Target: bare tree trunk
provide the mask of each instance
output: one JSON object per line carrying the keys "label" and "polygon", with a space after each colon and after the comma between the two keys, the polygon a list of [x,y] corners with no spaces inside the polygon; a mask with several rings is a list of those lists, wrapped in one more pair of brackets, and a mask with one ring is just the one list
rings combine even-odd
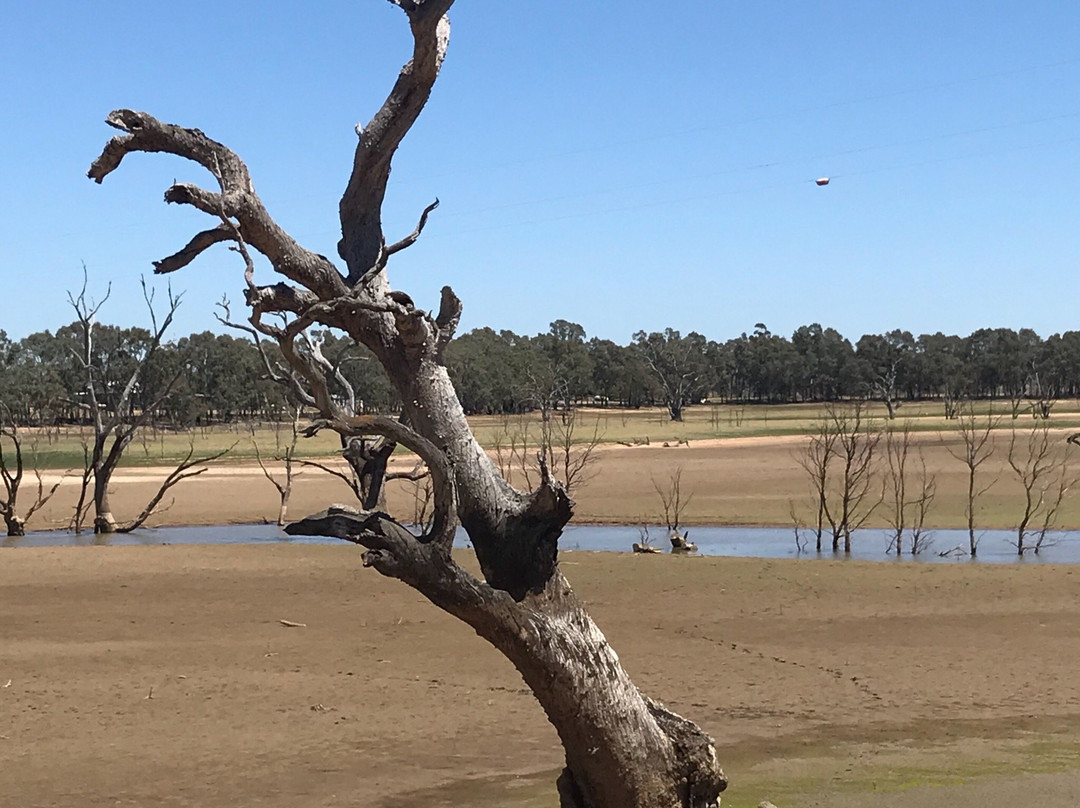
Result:
{"label": "bare tree trunk", "polygon": [[886,483],[890,496],[889,507],[885,518],[892,529],[889,549],[899,557],[903,551],[903,538],[907,523],[907,486],[908,482],[907,463],[911,442],[911,422],[905,422],[900,429],[888,428],[885,434],[885,457],[887,465]]}
{"label": "bare tree trunk", "polygon": [[989,412],[984,423],[980,424],[971,404],[957,414],[957,431],[961,444],[958,450],[948,449],[953,456],[965,464],[967,471],[967,487],[965,505],[965,512],[969,541],[969,552],[972,557],[977,557],[979,538],[976,533],[976,512],[978,499],[997,482],[996,478],[981,488],[977,483],[978,471],[992,455],[994,451],[994,443],[992,433],[999,420]]}
{"label": "bare tree trunk", "polygon": [[93,484],[94,530],[95,534],[109,534],[117,532],[118,524],[112,512],[109,489],[116,463],[107,458],[96,462],[93,466]]}
{"label": "bare tree trunk", "polygon": [[[883,500],[885,493],[884,483],[875,496],[875,482],[878,448],[882,433],[867,421],[863,402],[858,401],[845,410],[828,404],[821,430],[830,436],[830,451],[834,454],[839,473],[835,490],[828,491],[823,484],[821,505],[832,528],[832,551],[837,552],[842,538],[845,555],[852,553],[852,533],[862,527]],[[822,482],[826,480],[828,460],[821,468]]]}
{"label": "bare tree trunk", "polygon": [[[438,547],[416,543],[415,538],[393,522],[381,520],[379,547],[367,553],[388,552],[369,561],[374,566],[392,563],[405,579],[433,602],[466,622],[510,659],[535,694],[558,733],[567,753],[567,766],[559,780],[560,803],[567,808],[602,806],[701,806],[712,804],[724,785],[711,740],[694,725],[640,693],[627,676],[617,656],[561,574],[556,572],[541,591],[518,600],[473,578]],[[371,520],[381,517],[332,509],[289,526],[289,533],[346,536],[372,530]],[[402,552],[422,554],[410,563],[408,572],[395,566]]]}
{"label": "bare tree trunk", "polygon": [[[710,737],[639,692],[563,576],[558,563],[558,539],[572,512],[572,501],[544,464],[537,489],[519,493],[501,476],[470,430],[443,361],[443,350],[453,336],[461,314],[461,302],[447,286],[435,317],[415,307],[408,295],[391,290],[385,272],[388,258],[416,241],[434,204],[425,209],[413,234],[388,245],[382,231],[381,208],[394,152],[427,101],[450,39],[446,13],[454,0],[391,0],[409,16],[414,50],[382,108],[359,133],[352,173],[339,207],[343,235],[337,249],[348,270],[343,274],[325,257],[302,248],[272,220],[254,191],[248,169],[234,153],[197,130],[165,124],[144,113],[118,109],[106,121],[123,133],[108,143],[88,174],[100,183],[131,152],[167,152],[198,162],[216,178],[220,192],[180,182],[166,191],[168,202],[192,205],[220,222],[156,265],[158,273],[180,269],[213,244],[231,240],[243,258],[252,326],[277,341],[286,360],[309,384],[321,418],[308,431],[331,428],[346,438],[377,434],[411,448],[425,461],[432,476],[436,514],[431,529],[419,538],[381,512],[333,510],[290,526],[289,532],[339,536],[365,545],[364,563],[417,589],[434,603],[466,622],[513,661],[563,740],[567,766],[557,785],[563,808],[703,808],[716,805],[726,782]],[[390,419],[345,413],[330,395],[323,369],[294,343],[314,323],[341,329],[371,349],[385,368],[403,403],[406,426]],[[458,520],[470,537],[485,580],[476,580],[452,561],[450,546]],[[248,245],[263,254],[280,274],[297,284],[256,285]],[[294,318],[282,327],[263,323],[264,313],[291,313]]]}
{"label": "bare tree trunk", "polygon": [[[1024,492],[1024,506],[1017,523],[1015,545],[1018,556],[1022,557],[1026,551],[1031,550],[1038,554],[1045,545],[1047,536],[1055,527],[1060,509],[1068,493],[1076,483],[1076,475],[1070,469],[1070,450],[1075,441],[1071,438],[1059,446],[1055,445],[1047,420],[1036,419],[1031,428],[1022,439],[1018,439],[1016,424],[1012,424],[1007,460]],[[1033,537],[1034,541],[1029,544],[1028,539]]]}

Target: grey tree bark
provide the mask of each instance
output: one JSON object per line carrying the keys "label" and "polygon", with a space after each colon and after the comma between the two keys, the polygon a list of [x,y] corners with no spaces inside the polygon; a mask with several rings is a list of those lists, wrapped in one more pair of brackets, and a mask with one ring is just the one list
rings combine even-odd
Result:
{"label": "grey tree bark", "polygon": [[[288,362],[306,382],[321,416],[307,431],[331,428],[345,439],[377,434],[415,451],[428,466],[436,499],[432,528],[418,537],[382,512],[335,508],[290,526],[290,532],[337,536],[365,546],[364,562],[382,574],[399,579],[474,628],[513,662],[543,707],[566,749],[566,766],[556,785],[564,808],[703,808],[716,805],[726,784],[711,737],[640,692],[562,574],[558,561],[558,541],[574,503],[545,467],[535,491],[517,492],[499,473],[470,430],[442,358],[457,326],[463,306],[450,287],[444,287],[436,316],[416,308],[408,296],[390,288],[386,271],[388,259],[417,240],[434,205],[425,210],[412,234],[387,245],[380,215],[393,154],[424,106],[441,67],[449,39],[448,11],[454,0],[390,0],[406,13],[413,36],[413,52],[379,111],[358,133],[352,172],[339,206],[342,236],[337,248],[346,270],[299,245],[273,221],[256,194],[246,166],[236,154],[199,131],[163,123],[143,112],[114,110],[106,122],[120,130],[90,167],[89,176],[100,183],[131,152],[166,152],[198,163],[217,179],[218,191],[180,182],[166,190],[165,201],[190,205],[219,220],[178,252],[156,263],[156,272],[180,270],[213,244],[230,241],[245,261],[246,296],[252,326],[278,342]],[[345,412],[331,396],[325,374],[308,352],[296,349],[296,337],[313,324],[340,329],[368,347],[384,365],[404,404],[404,421]],[[480,581],[457,564],[449,551],[458,521],[470,535],[484,577]],[[251,246],[291,283],[255,285]],[[286,325],[269,325],[263,315],[281,313],[293,316]]]}

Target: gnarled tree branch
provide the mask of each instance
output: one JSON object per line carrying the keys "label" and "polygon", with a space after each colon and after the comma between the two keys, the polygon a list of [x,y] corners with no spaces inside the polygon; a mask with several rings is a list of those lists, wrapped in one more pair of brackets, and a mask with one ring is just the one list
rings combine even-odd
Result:
{"label": "gnarled tree branch", "polygon": [[190,263],[207,249],[216,244],[234,239],[233,228],[223,225],[201,232],[191,239],[187,245],[176,253],[153,263],[156,274],[164,274],[176,271],[186,266]]}
{"label": "gnarled tree branch", "polygon": [[435,507],[433,523],[430,530],[420,539],[424,542],[435,541],[450,547],[457,525],[457,505],[456,486],[449,457],[440,448],[401,422],[384,416],[367,414],[340,417],[330,420],[321,419],[313,422],[304,433],[310,437],[326,427],[345,437],[359,437],[367,435],[381,435],[410,449],[422,460],[429,470],[434,490]]}
{"label": "gnarled tree branch", "polygon": [[110,113],[105,120],[109,125],[126,133],[113,138],[91,166],[87,176],[99,183],[119,166],[124,157],[133,152],[165,152],[196,162],[214,175],[222,186],[220,196],[190,184],[174,184],[166,193],[166,201],[193,205],[211,215],[218,215],[223,209],[227,215],[236,217],[247,241],[270,260],[277,271],[321,296],[337,296],[347,291],[341,275],[326,257],[307,251],[273,221],[256,194],[247,167],[235,153],[199,130],[163,123],[147,113],[121,109]]}
{"label": "gnarled tree branch", "polygon": [[376,266],[385,247],[381,216],[381,211],[393,155],[425,105],[441,67],[449,41],[450,25],[445,15],[454,0],[403,0],[395,3],[408,14],[414,40],[412,59],[404,65],[394,86],[380,109],[367,125],[357,130],[359,140],[354,156],[352,173],[339,207],[343,235],[338,247],[339,254],[349,267],[348,282],[354,285],[369,269]]}

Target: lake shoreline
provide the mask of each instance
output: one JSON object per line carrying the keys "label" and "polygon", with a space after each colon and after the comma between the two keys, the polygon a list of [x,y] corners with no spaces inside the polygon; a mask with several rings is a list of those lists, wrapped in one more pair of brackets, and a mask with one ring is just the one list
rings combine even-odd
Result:
{"label": "lake shoreline", "polygon": [[[905,553],[887,552],[891,537],[888,531],[868,528],[853,533],[851,554],[831,551],[831,540],[825,536],[821,553],[815,551],[813,536],[808,536],[801,550],[796,547],[791,527],[687,526],[684,531],[699,550],[691,556],[736,558],[822,560],[933,564],[956,562],[1000,564],[1080,564],[1080,532],[1067,532],[1047,541],[1040,553],[1027,552],[1021,557],[1016,552],[1013,531],[980,531],[977,558],[969,556],[967,531],[949,530],[927,531],[928,547],[913,556],[907,543]],[[0,539],[0,550],[37,547],[275,544],[339,544],[338,538],[289,536],[274,523],[235,523],[214,525],[164,526],[141,529],[132,533],[102,534],[51,531],[31,532],[26,536]],[[568,524],[560,539],[560,553],[587,551],[627,553],[643,538],[637,525]],[[650,543],[664,554],[671,553],[666,528],[658,527],[650,532]],[[462,550],[469,547],[468,535],[460,527],[454,545]]]}

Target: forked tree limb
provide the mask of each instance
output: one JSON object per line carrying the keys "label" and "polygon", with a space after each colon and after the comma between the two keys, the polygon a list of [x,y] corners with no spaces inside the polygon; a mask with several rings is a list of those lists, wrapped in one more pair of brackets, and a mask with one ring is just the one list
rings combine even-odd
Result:
{"label": "forked tree limb", "polygon": [[394,244],[389,246],[382,246],[372,266],[363,273],[355,286],[363,286],[372,278],[385,269],[389,257],[414,244],[420,237],[431,212],[437,208],[440,200],[436,199],[424,209],[417,225],[412,233]]}
{"label": "forked tree limb", "polygon": [[385,248],[381,211],[393,155],[424,107],[439,73],[449,43],[450,25],[446,15],[454,0],[391,0],[408,14],[414,42],[412,57],[403,67],[390,93],[379,110],[366,126],[357,128],[358,138],[351,175],[339,206],[342,234],[337,251],[349,268],[348,283],[355,286],[368,270],[377,265]]}

